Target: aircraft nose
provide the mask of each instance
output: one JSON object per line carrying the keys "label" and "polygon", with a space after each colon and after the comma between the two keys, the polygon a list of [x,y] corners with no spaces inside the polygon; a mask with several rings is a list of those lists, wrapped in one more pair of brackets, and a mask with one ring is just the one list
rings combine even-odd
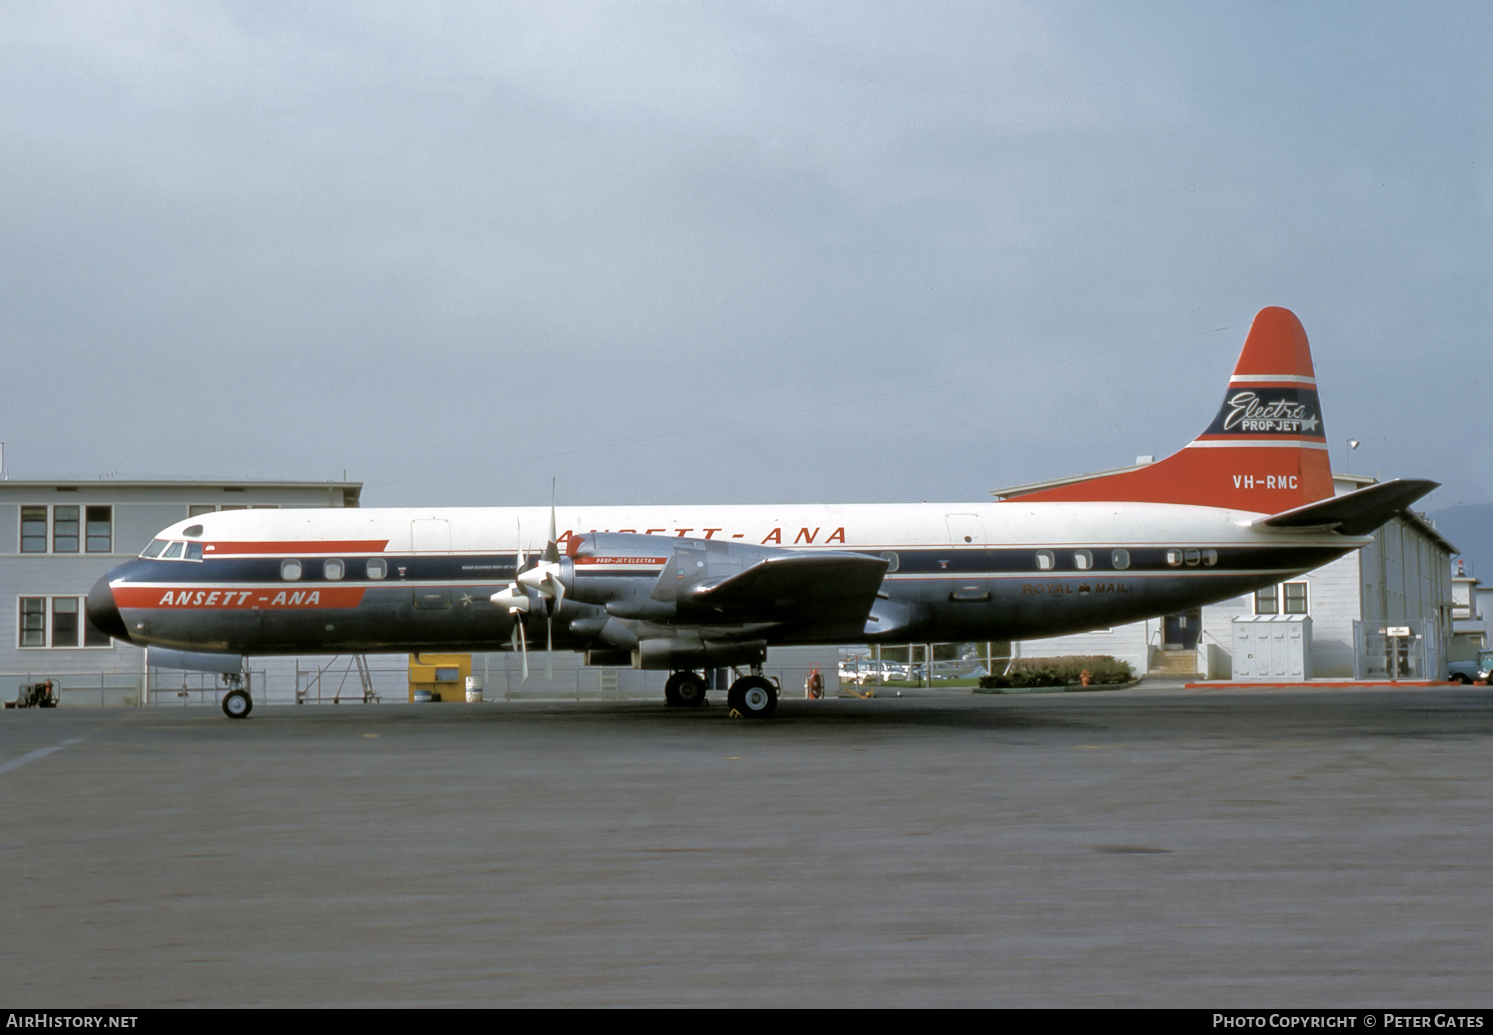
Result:
{"label": "aircraft nose", "polygon": [[116,639],[127,643],[131,641],[125,625],[119,612],[110,585],[110,575],[102,576],[88,594],[86,600],[86,614],[89,621],[96,629]]}

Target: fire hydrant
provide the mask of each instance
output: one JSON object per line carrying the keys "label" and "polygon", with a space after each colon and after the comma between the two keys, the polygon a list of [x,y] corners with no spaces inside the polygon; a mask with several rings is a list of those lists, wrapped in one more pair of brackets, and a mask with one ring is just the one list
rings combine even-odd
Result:
{"label": "fire hydrant", "polygon": [[1085,669],[1080,674],[1080,682],[1083,687],[1089,687],[1091,680],[1091,674],[1089,670]]}

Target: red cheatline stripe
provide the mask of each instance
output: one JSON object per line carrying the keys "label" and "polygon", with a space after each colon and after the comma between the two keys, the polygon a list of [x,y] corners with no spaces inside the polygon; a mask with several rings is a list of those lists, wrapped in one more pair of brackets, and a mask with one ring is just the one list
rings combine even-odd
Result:
{"label": "red cheatline stripe", "polygon": [[321,584],[312,586],[287,586],[283,588],[207,587],[117,586],[112,589],[116,605],[121,608],[237,610],[295,608],[349,608],[358,606],[365,592],[363,587],[329,586]]}
{"label": "red cheatline stripe", "polygon": [[360,541],[301,541],[217,542],[205,544],[204,552],[217,556],[232,555],[347,554],[379,553],[385,551],[389,541],[385,539]]}

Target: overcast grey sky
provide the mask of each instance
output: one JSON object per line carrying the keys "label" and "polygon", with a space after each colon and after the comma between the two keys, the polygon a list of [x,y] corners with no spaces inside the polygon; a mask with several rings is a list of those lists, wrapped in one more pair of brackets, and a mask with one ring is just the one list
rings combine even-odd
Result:
{"label": "overcast grey sky", "polygon": [[545,503],[552,474],[572,502],[857,502],[984,498],[989,488],[1117,466],[1179,449],[1211,419],[1253,314],[1266,304],[1292,307],[1311,336],[1335,468],[1353,436],[1352,471],[1443,481],[1427,509],[1493,500],[1490,286],[1493,214],[1493,16],[1484,4],[214,3],[46,2],[0,5],[0,432],[11,477],[360,478],[366,505]]}

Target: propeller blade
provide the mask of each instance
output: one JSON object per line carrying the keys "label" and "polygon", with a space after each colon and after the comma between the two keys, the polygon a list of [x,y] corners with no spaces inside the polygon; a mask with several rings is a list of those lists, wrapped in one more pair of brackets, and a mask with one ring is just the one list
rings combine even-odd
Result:
{"label": "propeller blade", "polygon": [[522,666],[523,677],[520,683],[525,683],[529,677],[529,665],[527,651],[526,637],[524,631],[523,618],[515,616],[515,625],[522,651]]}
{"label": "propeller blade", "polygon": [[552,659],[553,651],[552,618],[547,617],[547,641],[546,656],[545,660],[546,664],[546,679],[553,682],[553,672]]}
{"label": "propeller blade", "polygon": [[542,557],[542,561],[550,563],[558,563],[560,556],[558,548],[557,537],[556,509],[553,500],[553,485],[552,487],[552,502],[550,518],[548,539]]}

